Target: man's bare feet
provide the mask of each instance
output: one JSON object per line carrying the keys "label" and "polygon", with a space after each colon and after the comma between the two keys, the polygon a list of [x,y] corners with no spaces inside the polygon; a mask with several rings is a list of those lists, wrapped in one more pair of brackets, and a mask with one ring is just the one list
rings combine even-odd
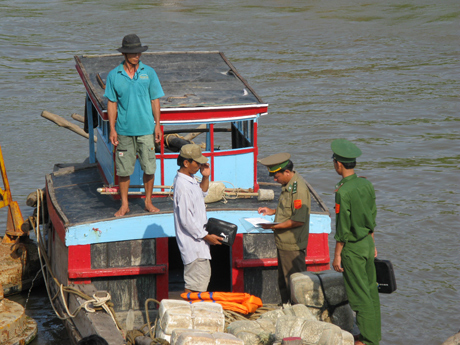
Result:
{"label": "man's bare feet", "polygon": [[150,202],[147,202],[146,200],[145,205],[145,210],[152,213],[157,213],[161,211]]}
{"label": "man's bare feet", "polygon": [[119,217],[123,216],[129,212],[130,212],[130,210],[128,206],[126,206],[122,205],[118,211],[114,214],[116,216],[114,217]]}

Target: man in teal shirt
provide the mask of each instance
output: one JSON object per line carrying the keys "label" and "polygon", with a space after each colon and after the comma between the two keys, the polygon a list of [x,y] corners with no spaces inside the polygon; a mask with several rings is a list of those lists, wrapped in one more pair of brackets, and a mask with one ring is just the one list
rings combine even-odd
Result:
{"label": "man in teal shirt", "polygon": [[335,195],[336,231],[336,244],[333,267],[336,271],[343,273],[346,291],[351,308],[356,312],[356,321],[361,334],[354,345],[378,345],[381,338],[381,323],[380,306],[374,259],[377,255],[374,240],[374,233],[376,214],[375,191],[370,181],[355,174],[356,158],[361,155],[361,150],[352,143],[344,139],[337,139],[332,142],[333,159],[334,167],[337,173],[342,176],[342,180],[336,185]]}
{"label": "man in teal shirt", "polygon": [[143,179],[146,196],[145,201],[145,209],[149,212],[160,212],[153,204],[151,200],[156,167],[155,150],[155,144],[161,141],[160,114],[160,104],[159,100],[164,94],[158,78],[153,68],[143,64],[140,60],[141,54],[149,48],[146,46],[142,46],[139,37],[133,33],[124,37],[122,41],[122,47],[117,50],[123,54],[125,60],[108,74],[104,96],[108,99],[107,111],[110,127],[110,141],[116,148],[116,167],[122,204],[119,210],[115,213],[116,217],[122,216],[129,212],[128,195],[131,174],[133,174],[137,155],[144,174]]}

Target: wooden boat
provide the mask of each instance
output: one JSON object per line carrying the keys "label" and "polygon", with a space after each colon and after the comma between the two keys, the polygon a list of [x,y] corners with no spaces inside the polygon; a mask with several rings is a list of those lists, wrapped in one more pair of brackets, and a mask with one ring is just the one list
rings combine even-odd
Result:
{"label": "wooden boat", "polygon": [[[147,298],[160,300],[177,296],[183,291],[182,264],[175,238],[171,193],[167,186],[171,185],[178,169],[176,162],[181,139],[178,146],[170,145],[167,136],[175,137],[192,133],[203,133],[204,155],[209,158],[211,167],[211,181],[224,181],[226,187],[256,193],[262,189],[274,190],[275,200],[261,201],[254,197],[237,197],[228,193],[226,202],[207,203],[207,216],[238,224],[238,234],[232,247],[220,246],[212,248],[212,276],[209,291],[246,292],[260,297],[264,303],[279,303],[276,250],[272,234],[243,225],[243,218],[262,217],[256,212],[259,206],[276,207],[280,186],[271,180],[265,167],[258,165],[258,120],[267,113],[268,107],[221,52],[163,52],[142,54],[142,61],[156,70],[166,95],[161,98],[161,126],[165,139],[157,149],[157,168],[154,184],[159,187],[154,203],[162,212],[155,214],[144,211],[142,173],[138,163],[131,178],[130,213],[117,219],[114,215],[120,204],[116,194],[118,182],[114,160],[114,149],[109,139],[109,126],[107,114],[107,101],[103,96],[107,74],[123,60],[122,55],[75,56],[76,68],[86,89],[85,125],[89,133],[89,164],[56,165],[53,173],[46,176],[47,213],[51,221],[47,247],[50,266],[60,284],[71,285],[89,294],[97,290],[110,292],[116,316],[123,328],[128,329],[134,324],[145,324],[144,304]],[[312,197],[310,233],[306,262],[309,271],[329,270],[328,234],[330,230],[329,211],[313,188],[309,185]],[[107,321],[98,323],[97,318],[84,315],[67,321],[74,338],[95,333],[111,338],[110,344],[120,343],[120,334],[114,339],[113,331],[107,331]],[[77,306],[81,298],[65,294],[68,304]],[[98,190],[115,191],[115,195],[102,195]]]}

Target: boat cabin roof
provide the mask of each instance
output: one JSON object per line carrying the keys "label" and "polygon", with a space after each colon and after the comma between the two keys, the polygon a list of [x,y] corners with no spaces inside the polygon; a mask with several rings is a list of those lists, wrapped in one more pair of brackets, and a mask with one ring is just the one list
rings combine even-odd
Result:
{"label": "boat cabin roof", "polygon": [[[155,52],[153,53],[143,53],[141,59],[143,63],[154,68],[160,80],[165,96],[160,98],[160,105],[162,109],[162,122],[168,119],[168,111],[185,111],[192,109],[210,109],[233,108],[253,109],[254,116],[267,113],[267,106],[235,68],[221,52]],[[76,67],[94,105],[100,114],[106,112],[107,106],[107,99],[103,97],[106,80],[108,73],[125,60],[121,54],[107,55],[75,56]],[[246,110],[245,117],[249,115]]]}

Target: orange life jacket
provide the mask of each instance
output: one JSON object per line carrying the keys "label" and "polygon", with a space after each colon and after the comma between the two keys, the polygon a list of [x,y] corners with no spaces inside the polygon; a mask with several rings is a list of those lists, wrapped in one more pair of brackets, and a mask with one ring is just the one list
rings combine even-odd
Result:
{"label": "orange life jacket", "polygon": [[223,309],[235,311],[244,314],[252,313],[256,311],[260,306],[261,308],[263,304],[260,298],[246,293],[217,292],[192,292],[188,293],[182,293],[181,297],[191,303],[202,302],[214,302],[222,305]]}

